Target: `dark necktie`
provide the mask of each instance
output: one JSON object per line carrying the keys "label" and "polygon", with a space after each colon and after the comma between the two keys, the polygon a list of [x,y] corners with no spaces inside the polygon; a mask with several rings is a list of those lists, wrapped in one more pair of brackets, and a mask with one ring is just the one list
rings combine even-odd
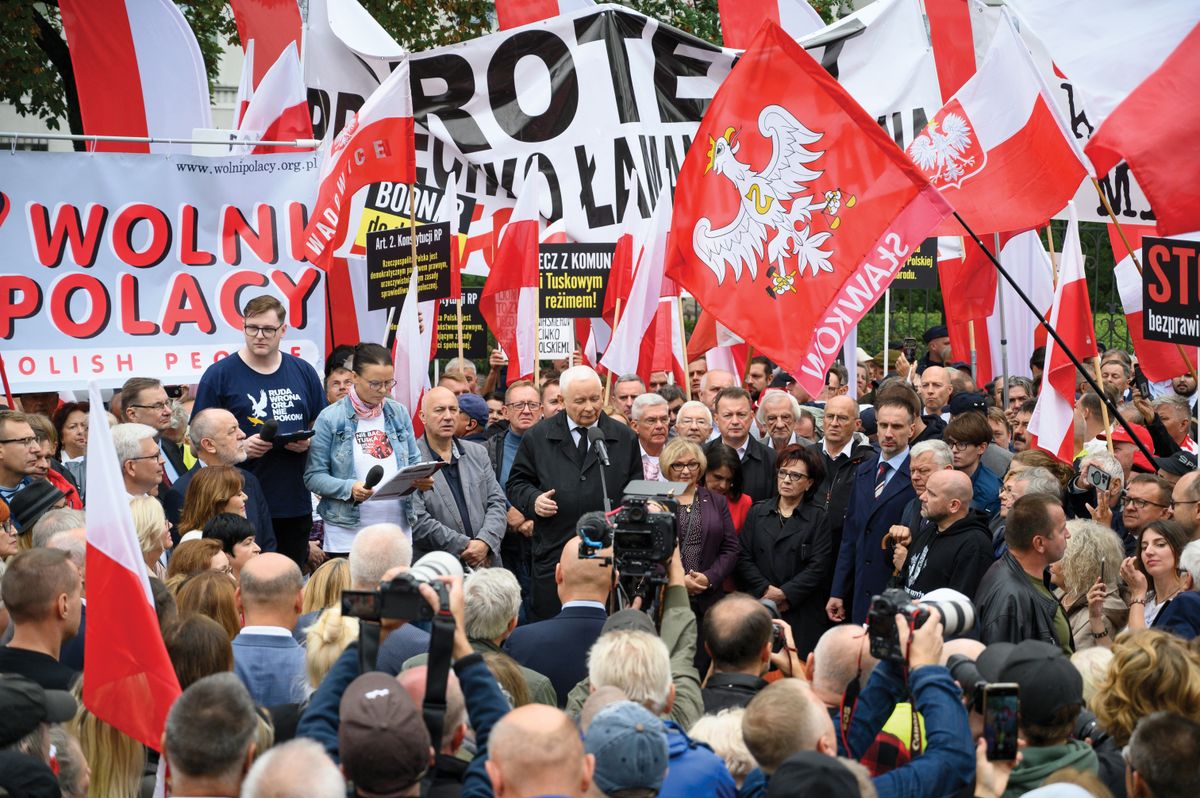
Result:
{"label": "dark necktie", "polygon": [[589,447],[589,442],[587,436],[587,429],[583,427],[578,427],[579,438],[576,455],[576,463],[582,469],[585,457]]}
{"label": "dark necktie", "polygon": [[883,491],[886,483],[886,477],[890,466],[885,462],[881,462],[878,470],[874,493],[875,498],[878,499]]}

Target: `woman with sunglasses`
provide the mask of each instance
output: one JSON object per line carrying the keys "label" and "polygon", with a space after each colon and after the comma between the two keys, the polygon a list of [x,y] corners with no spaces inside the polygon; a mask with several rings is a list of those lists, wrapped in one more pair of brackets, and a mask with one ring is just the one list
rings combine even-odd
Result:
{"label": "woman with sunglasses", "polygon": [[[390,397],[396,382],[391,354],[379,344],[359,343],[346,365],[354,372],[354,382],[347,395],[325,408],[317,418],[304,476],[305,486],[319,497],[317,512],[324,520],[324,551],[330,554],[347,556],[358,530],[373,524],[392,523],[411,529],[408,499],[391,498],[368,502],[375,490],[365,484],[368,473],[376,466],[382,467],[383,477],[376,485],[385,485],[400,469],[421,461],[409,410]],[[418,489],[432,487],[432,479],[417,482]]]}
{"label": "woman with sunglasses", "polygon": [[658,459],[662,475],[669,482],[685,483],[687,487],[678,497],[676,524],[681,557],[685,573],[684,579],[698,622],[709,607],[725,594],[724,583],[733,572],[738,556],[738,542],[728,504],[725,497],[701,485],[707,465],[705,453],[697,443],[678,437],[666,443]]}
{"label": "woman with sunglasses", "polygon": [[779,451],[776,461],[777,496],[757,502],[750,509],[740,535],[740,552],[734,580],[739,588],[753,596],[773,600],[782,618],[791,625],[798,656],[803,661],[828,625],[824,611],[825,581],[833,563],[833,550],[824,507],[814,499],[825,475],[823,459],[819,451],[792,444]]}

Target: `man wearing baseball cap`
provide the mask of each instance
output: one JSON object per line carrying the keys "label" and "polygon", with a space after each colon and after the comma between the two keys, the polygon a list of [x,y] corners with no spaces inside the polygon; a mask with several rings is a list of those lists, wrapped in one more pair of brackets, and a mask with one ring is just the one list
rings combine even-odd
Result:
{"label": "man wearing baseball cap", "polygon": [[421,715],[409,695],[392,676],[379,672],[368,672],[355,679],[342,696],[339,713],[338,744],[343,772],[354,787],[355,795],[388,798],[420,794],[420,782],[435,756],[429,734]]}
{"label": "man wearing baseball cap", "polygon": [[981,653],[975,662],[981,674],[990,683],[1016,683],[1020,689],[1020,737],[1026,742],[1021,761],[1011,773],[1006,794],[1019,795],[1036,788],[1052,774],[1064,768],[1097,774],[1099,762],[1093,747],[1071,736],[1083,704],[1083,679],[1059,647],[1037,640],[1026,640],[1016,644],[994,643]]}
{"label": "man wearing baseball cap", "polygon": [[621,701],[603,708],[591,719],[584,742],[585,752],[595,758],[593,778],[595,786],[606,795],[624,794],[628,791],[644,791],[648,794],[658,794],[663,784],[668,766],[668,745],[666,729],[662,721],[640,705],[631,701]]}

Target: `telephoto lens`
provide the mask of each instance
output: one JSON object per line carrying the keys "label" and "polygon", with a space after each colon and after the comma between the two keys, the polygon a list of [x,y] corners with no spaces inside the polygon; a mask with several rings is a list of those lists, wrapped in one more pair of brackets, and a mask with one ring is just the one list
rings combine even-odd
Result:
{"label": "telephoto lens", "polygon": [[943,625],[943,636],[947,639],[961,635],[971,630],[975,622],[975,610],[973,604],[965,595],[948,588],[941,588],[928,592],[919,602],[924,606],[936,608],[941,616]]}
{"label": "telephoto lens", "polygon": [[419,582],[433,582],[437,577],[450,576],[463,576],[463,568],[458,558],[447,552],[438,550],[430,552],[425,555],[412,566],[408,573],[413,579]]}

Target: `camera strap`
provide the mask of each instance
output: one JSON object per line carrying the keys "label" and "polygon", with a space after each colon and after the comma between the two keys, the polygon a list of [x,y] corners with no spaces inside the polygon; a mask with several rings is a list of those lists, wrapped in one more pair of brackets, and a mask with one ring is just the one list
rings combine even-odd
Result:
{"label": "camera strap", "polygon": [[435,750],[440,750],[446,709],[446,691],[455,631],[455,623],[453,615],[447,610],[440,610],[432,621],[425,693],[422,709],[423,718]]}
{"label": "camera strap", "polygon": [[907,700],[910,706],[911,730],[909,748],[910,757],[914,758],[923,752],[923,737],[918,712],[911,688],[910,678],[909,661],[913,639],[914,628],[912,624],[914,619],[910,619],[910,631],[906,646],[904,663],[902,667]]}
{"label": "camera strap", "polygon": [[360,629],[359,636],[358,655],[360,674],[375,671],[380,641],[380,634],[381,628],[379,623],[360,620],[359,625]]}
{"label": "camera strap", "polygon": [[848,734],[861,690],[862,662],[862,651],[860,646],[857,671],[855,676],[848,685],[843,695],[839,709],[839,724],[843,747],[847,757],[855,759],[859,757],[851,750]]}

